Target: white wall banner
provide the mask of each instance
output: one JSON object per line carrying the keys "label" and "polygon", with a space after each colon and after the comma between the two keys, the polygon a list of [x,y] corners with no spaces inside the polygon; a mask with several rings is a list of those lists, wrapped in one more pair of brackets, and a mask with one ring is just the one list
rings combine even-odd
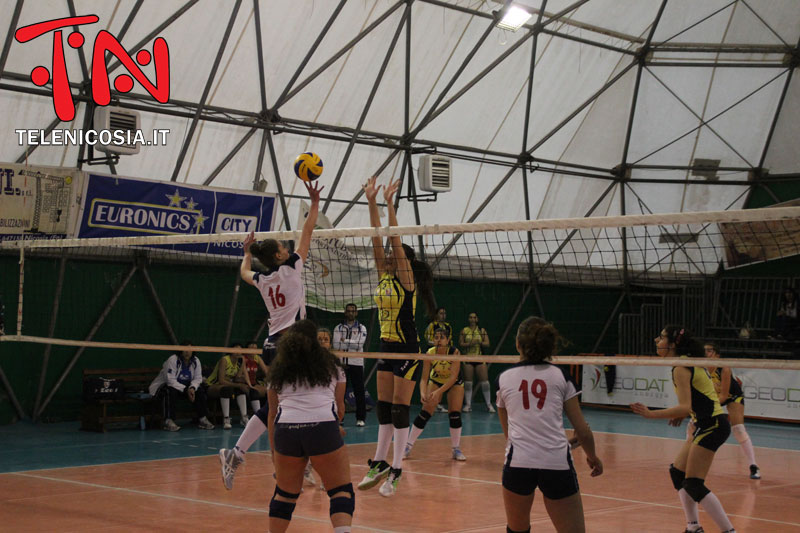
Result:
{"label": "white wall banner", "polygon": [[639,402],[651,407],[662,408],[677,404],[677,397],[674,391],[671,378],[671,367],[617,366],[615,383],[611,394],[607,394],[607,383],[602,366],[584,365],[582,377],[582,393],[581,397],[583,402],[612,405],[628,405],[635,402]]}
{"label": "white wall banner", "polygon": [[740,369],[742,370],[734,370],[734,375],[741,380],[745,401],[745,415],[800,421],[800,371],[780,370]]}
{"label": "white wall banner", "polygon": [[[611,394],[607,393],[607,385],[602,366],[584,365],[582,376],[582,401],[586,403],[627,406],[631,403],[640,402],[650,407],[663,408],[677,404],[677,397],[672,384],[670,367],[651,367],[617,366],[614,387]],[[800,371],[786,370],[734,369],[734,376],[741,380],[745,399],[745,415],[795,421],[800,420]]]}
{"label": "white wall banner", "polygon": [[[333,239],[312,239],[304,271],[304,278],[307,305],[327,311],[336,312],[343,312],[346,304],[355,303],[359,309],[374,308],[373,293],[378,282],[373,253],[370,239]],[[309,204],[301,200],[297,230],[301,228],[308,214]],[[328,218],[320,211],[315,228],[322,229],[333,228]]]}
{"label": "white wall banner", "polygon": [[10,163],[0,163],[0,240],[57,239],[74,236],[75,225],[80,204],[79,193],[82,188],[83,173],[76,169],[22,165]]}

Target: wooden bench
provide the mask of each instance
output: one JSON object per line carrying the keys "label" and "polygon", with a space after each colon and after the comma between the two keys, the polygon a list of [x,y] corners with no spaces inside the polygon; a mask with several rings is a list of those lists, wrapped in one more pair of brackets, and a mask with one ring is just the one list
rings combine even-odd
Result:
{"label": "wooden bench", "polygon": [[[121,422],[137,422],[145,425],[141,428],[152,426],[154,419],[159,416],[153,406],[153,398],[148,393],[149,386],[161,370],[161,367],[149,367],[145,368],[89,369],[83,369],[84,381],[89,378],[122,379],[124,395],[118,398],[98,399],[85,399],[81,416],[81,430],[106,432],[106,424]],[[125,414],[109,414],[110,410],[115,411],[124,410]],[[123,410],[121,406],[128,406]]]}
{"label": "wooden bench", "polygon": [[[81,417],[81,430],[102,432],[106,432],[106,423],[130,422],[139,423],[140,429],[160,427],[163,420],[161,410],[154,404],[155,398],[149,395],[149,385],[161,371],[161,367],[146,367],[144,368],[84,369],[83,374],[84,381],[88,378],[121,379],[123,383],[124,395],[119,398],[84,400]],[[209,419],[216,424],[222,423],[219,401],[208,401]],[[192,418],[195,412],[187,405],[176,413],[176,418]],[[203,375],[207,376],[213,368],[203,366]],[[109,410],[118,414],[109,415]]]}

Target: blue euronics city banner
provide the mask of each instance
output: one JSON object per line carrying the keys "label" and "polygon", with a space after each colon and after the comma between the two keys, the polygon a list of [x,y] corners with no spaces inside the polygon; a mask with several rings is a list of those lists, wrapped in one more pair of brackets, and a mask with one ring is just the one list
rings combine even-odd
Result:
{"label": "blue euronics city banner", "polygon": [[[86,182],[78,237],[83,238],[197,234],[260,231],[271,231],[274,225],[276,196],[257,192],[237,191],[161,181],[127,178],[89,173]],[[193,252],[228,255],[242,255],[241,243],[205,243],[186,245],[174,245],[174,249]]]}

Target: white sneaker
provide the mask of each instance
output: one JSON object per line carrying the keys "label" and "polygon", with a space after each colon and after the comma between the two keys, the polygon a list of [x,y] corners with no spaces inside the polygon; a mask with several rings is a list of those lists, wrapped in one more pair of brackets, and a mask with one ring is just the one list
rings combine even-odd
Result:
{"label": "white sneaker", "polygon": [[381,487],[380,486],[379,492],[382,496],[386,497],[390,497],[394,495],[397,490],[397,486],[403,470],[397,470],[391,467],[389,474]]}
{"label": "white sneaker", "polygon": [[466,461],[467,459],[465,455],[461,452],[460,448],[454,446],[452,454],[452,458],[457,461]]}
{"label": "white sneaker", "polygon": [[468,405],[464,405],[462,409],[462,412],[468,413],[472,411],[471,406],[472,405],[466,404]]}
{"label": "white sneaker", "polygon": [[304,482],[311,485],[316,485],[316,480],[314,475],[313,475],[311,462],[308,462],[305,468],[304,475]]}
{"label": "white sneaker", "polygon": [[246,427],[249,421],[249,417],[247,415],[243,415],[240,420],[240,424],[242,427]]}
{"label": "white sneaker", "polygon": [[367,490],[378,484],[390,471],[390,465],[384,461],[376,461],[368,460],[368,464],[370,468],[362,480],[357,487],[360,490]]}
{"label": "white sneaker", "polygon": [[489,413],[496,413],[496,411],[494,407],[490,404],[486,406]]}
{"label": "white sneaker", "polygon": [[168,418],[164,422],[162,428],[163,429],[168,431],[175,432],[181,429],[173,420]]}
{"label": "white sneaker", "polygon": [[364,427],[365,425],[365,421],[363,420],[359,420],[356,422],[356,426],[359,427]]}
{"label": "white sneaker", "polygon": [[199,420],[198,424],[198,428],[200,429],[209,430],[213,430],[215,426],[206,418],[208,417],[204,417]]}
{"label": "white sneaker", "polygon": [[410,444],[407,443],[405,447],[403,458],[405,459],[408,458],[412,450],[413,446],[414,445]]}
{"label": "white sneaker", "polygon": [[222,480],[224,485],[227,490],[231,490],[232,488],[236,469],[244,462],[244,459],[238,457],[234,450],[230,449],[220,449],[219,455],[221,466]]}
{"label": "white sneaker", "polygon": [[230,417],[225,417],[224,420],[223,425],[223,429],[225,430],[229,430],[232,428],[231,419]]}

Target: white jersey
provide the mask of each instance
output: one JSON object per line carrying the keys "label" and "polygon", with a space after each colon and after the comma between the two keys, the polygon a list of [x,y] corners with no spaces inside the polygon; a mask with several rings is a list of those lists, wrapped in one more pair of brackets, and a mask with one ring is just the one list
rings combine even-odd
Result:
{"label": "white jersey", "polygon": [[513,467],[563,470],[570,469],[570,451],[563,424],[563,406],[567,400],[576,396],[579,392],[572,378],[563,369],[551,364],[528,364],[520,363],[504,371],[498,377],[496,407],[506,409],[508,417],[508,439],[506,447],[506,464]]}
{"label": "white jersey", "polygon": [[336,407],[335,390],[338,383],[344,383],[346,379],[343,370],[337,366],[337,376],[326,386],[320,386],[310,387],[304,384],[298,385],[285,385],[278,395],[279,405],[275,423],[308,423],[334,421],[339,421]]}
{"label": "white jersey", "polygon": [[295,322],[306,317],[305,298],[305,291],[301,275],[303,267],[303,261],[297,253],[292,253],[287,260],[276,269],[271,269],[265,273],[256,272],[253,277],[269,312],[269,335],[271,336],[282,331],[290,326]]}

